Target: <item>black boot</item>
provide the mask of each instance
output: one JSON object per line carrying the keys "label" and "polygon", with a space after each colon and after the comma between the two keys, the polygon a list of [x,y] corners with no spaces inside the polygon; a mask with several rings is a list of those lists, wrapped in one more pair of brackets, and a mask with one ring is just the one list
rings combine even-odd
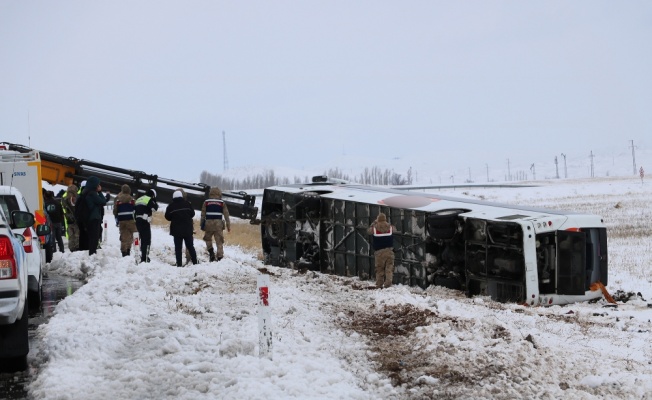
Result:
{"label": "black boot", "polygon": [[127,257],[129,254],[129,252],[122,251],[122,257]]}
{"label": "black boot", "polygon": [[209,253],[209,261],[212,262],[216,261],[215,253],[213,248],[210,248],[208,249]]}

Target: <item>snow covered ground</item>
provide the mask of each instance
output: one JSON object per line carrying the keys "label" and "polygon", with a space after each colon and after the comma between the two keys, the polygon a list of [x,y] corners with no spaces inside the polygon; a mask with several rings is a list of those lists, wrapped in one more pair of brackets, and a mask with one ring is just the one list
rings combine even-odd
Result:
{"label": "snow covered ground", "polygon": [[[49,272],[83,278],[88,282],[58,305],[54,316],[37,330],[44,343],[28,356],[36,379],[28,385],[31,397],[42,399],[421,399],[433,398],[496,399],[530,398],[553,399],[652,399],[652,263],[652,183],[633,178],[545,181],[538,187],[518,189],[459,189],[446,194],[480,197],[488,200],[575,210],[603,215],[609,229],[610,278],[608,288],[611,293],[641,292],[614,308],[604,302],[529,308],[514,304],[501,304],[482,297],[466,298],[463,293],[439,287],[423,289],[398,285],[386,290],[362,290],[371,282],[267,266],[236,246],[226,246],[226,258],[218,263],[208,263],[202,241],[195,241],[202,263],[184,268],[175,268],[172,239],[164,229],[154,229],[152,263],[136,265],[133,257],[121,258],[117,228],[109,223],[108,238],[97,255],[90,257],[84,252],[56,254]],[[272,358],[259,357],[257,303],[257,276],[262,273],[269,273],[273,339]]]}

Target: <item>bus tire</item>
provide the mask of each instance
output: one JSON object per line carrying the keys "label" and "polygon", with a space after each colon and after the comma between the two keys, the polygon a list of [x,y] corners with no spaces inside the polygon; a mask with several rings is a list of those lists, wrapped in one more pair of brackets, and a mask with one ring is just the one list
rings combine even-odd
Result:
{"label": "bus tire", "polygon": [[278,246],[282,225],[281,212],[274,212],[269,215],[267,220],[263,227],[264,231],[264,236],[267,241],[270,245],[274,245]]}
{"label": "bus tire", "polygon": [[469,210],[463,209],[448,209],[444,210],[441,210],[428,216],[427,220],[428,222],[428,235],[434,239],[447,240],[452,238],[457,229],[457,220],[459,215]]}
{"label": "bus tire", "polygon": [[296,204],[304,208],[309,210],[313,210],[318,212],[320,209],[321,201],[319,193],[315,192],[307,191],[309,192],[304,192],[296,194],[295,200]]}

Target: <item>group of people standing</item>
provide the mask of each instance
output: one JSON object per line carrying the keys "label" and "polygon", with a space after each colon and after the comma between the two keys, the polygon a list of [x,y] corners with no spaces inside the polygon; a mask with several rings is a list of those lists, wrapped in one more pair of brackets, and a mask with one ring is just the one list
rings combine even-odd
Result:
{"label": "group of people standing", "polygon": [[[222,260],[223,256],[223,246],[224,240],[223,233],[225,229],[230,233],[230,219],[227,205],[222,199],[222,194],[219,188],[214,187],[210,189],[208,198],[202,204],[200,223],[201,229],[205,232],[203,238],[206,244],[210,262]],[[176,265],[181,268],[183,255],[183,245],[185,244],[191,260],[193,264],[197,264],[197,257],[193,242],[194,228],[193,219],[195,215],[195,211],[182,189],[174,190],[172,202],[166,207],[165,216],[166,220],[170,221],[170,234],[174,237]],[[213,238],[216,243],[216,249],[213,248]]]}
{"label": "group of people standing", "polygon": [[[82,187],[80,188],[73,184],[69,186],[62,196],[60,204],[63,217],[61,221],[64,225],[70,251],[88,250],[90,255],[95,254],[99,246],[102,230],[102,222],[104,214],[104,207],[108,201],[107,196],[103,195],[101,189],[100,180],[96,177],[90,177],[87,181],[82,183]],[[58,239],[60,249],[63,253],[63,242]],[[50,213],[51,219],[54,213]]]}
{"label": "group of people standing", "polygon": [[[70,251],[88,250],[90,255],[96,253],[101,237],[104,209],[109,197],[102,195],[102,189],[99,179],[93,176],[88,179],[81,190],[74,184],[69,186],[63,195],[60,204]],[[157,194],[155,189],[149,189],[135,199],[129,185],[124,184],[114,201],[113,213],[116,225],[119,229],[121,255],[125,257],[130,255],[134,234],[138,232],[140,243],[140,262],[150,262],[151,234],[151,224],[154,211],[158,211]],[[184,189],[178,189],[173,192],[172,201],[165,210],[165,217],[170,223],[170,233],[174,240],[176,265],[182,267],[183,244],[185,244],[189,258],[193,264],[197,264],[197,254],[193,243],[195,210],[188,200]],[[202,206],[200,223],[204,236],[210,261],[218,261],[223,258],[224,230],[230,231],[230,221],[228,208],[222,199],[222,194],[219,188],[213,186]],[[63,240],[58,246],[63,253]],[[213,239],[217,247],[213,248]]]}

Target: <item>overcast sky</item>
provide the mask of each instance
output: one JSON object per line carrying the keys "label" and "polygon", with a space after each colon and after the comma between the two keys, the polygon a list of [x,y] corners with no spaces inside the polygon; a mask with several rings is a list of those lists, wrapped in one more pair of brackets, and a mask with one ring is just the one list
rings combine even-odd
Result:
{"label": "overcast sky", "polygon": [[646,1],[292,1],[1,1],[0,6],[0,140],[28,145],[40,150],[140,170],[171,179],[197,181],[202,170],[221,174],[224,166],[222,132],[226,132],[228,163],[231,168],[254,165],[308,168],[327,165],[342,155],[386,158],[435,159],[439,165],[478,169],[497,164],[550,160],[562,153],[584,157],[593,152],[627,151],[631,140],[642,149],[652,147],[652,2]]}

